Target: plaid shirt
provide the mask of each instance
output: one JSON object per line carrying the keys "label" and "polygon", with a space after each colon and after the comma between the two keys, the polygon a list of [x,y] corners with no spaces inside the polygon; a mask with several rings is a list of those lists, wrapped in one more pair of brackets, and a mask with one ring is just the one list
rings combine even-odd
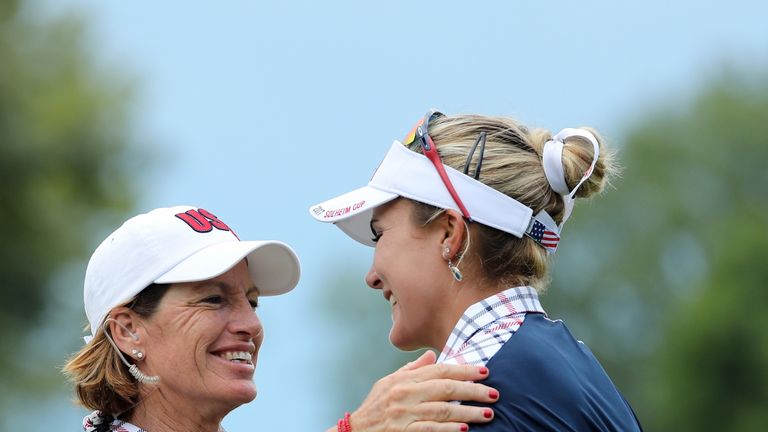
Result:
{"label": "plaid shirt", "polygon": [[[83,432],[95,432],[100,424],[105,421],[100,411],[94,411],[83,419]],[[109,432],[148,432],[128,422],[116,419],[112,421],[109,427]],[[226,432],[224,428],[220,426],[219,428],[219,432]]]}
{"label": "plaid shirt", "polygon": [[461,317],[449,336],[448,340],[438,359],[437,363],[484,365],[489,361],[519,328],[523,323],[526,313],[531,312],[545,313],[539,302],[538,295],[534,288],[527,286],[521,286],[508,289],[487,298],[470,306]]}
{"label": "plaid shirt", "polygon": [[[95,411],[83,419],[83,432],[93,432],[97,430],[97,426],[102,423],[104,419],[99,411]],[[110,425],[108,430],[111,432],[147,432],[140,428],[124,421],[115,419]]]}

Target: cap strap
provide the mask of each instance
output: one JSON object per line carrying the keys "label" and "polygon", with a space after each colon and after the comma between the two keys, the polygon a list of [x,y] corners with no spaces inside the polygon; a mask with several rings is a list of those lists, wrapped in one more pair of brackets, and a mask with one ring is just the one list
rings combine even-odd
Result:
{"label": "cap strap", "polygon": [[560,229],[556,223],[547,212],[542,210],[532,218],[525,235],[532,239],[546,250],[548,254],[552,254],[556,252],[560,239]]}

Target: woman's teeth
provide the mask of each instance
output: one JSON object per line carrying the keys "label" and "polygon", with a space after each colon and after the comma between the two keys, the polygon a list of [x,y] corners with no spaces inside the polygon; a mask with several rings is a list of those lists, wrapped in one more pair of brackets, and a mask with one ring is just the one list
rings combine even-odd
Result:
{"label": "woman's teeth", "polygon": [[248,364],[252,364],[252,355],[247,352],[225,352],[219,355],[219,356],[229,361],[238,362],[243,362]]}

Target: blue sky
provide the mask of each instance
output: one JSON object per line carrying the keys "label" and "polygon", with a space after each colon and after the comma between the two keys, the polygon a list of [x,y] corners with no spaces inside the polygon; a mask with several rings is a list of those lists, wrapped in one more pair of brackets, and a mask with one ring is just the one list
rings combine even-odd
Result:
{"label": "blue sky", "polygon": [[[175,204],[194,204],[210,209],[238,231],[242,239],[280,239],[294,246],[303,261],[303,278],[296,290],[287,296],[264,300],[259,311],[268,334],[257,367],[258,399],[230,414],[223,425],[229,430],[320,430],[333,424],[325,401],[334,396],[317,378],[325,373],[316,362],[333,351],[334,341],[315,305],[330,270],[345,266],[363,277],[372,252],[348,239],[332,227],[315,223],[308,215],[308,206],[365,184],[392,141],[401,138],[431,106],[447,113],[468,112],[514,116],[528,125],[558,130],[564,127],[591,125],[620,147],[623,134],[651,107],[686,98],[697,86],[729,66],[743,71],[768,67],[768,6],[762,1],[735,0],[727,3],[709,1],[581,2],[454,1],[323,2],[301,1],[263,2],[168,2],[81,0],[37,0],[25,6],[50,16],[72,11],[86,17],[88,47],[103,66],[105,81],[115,71],[135,77],[138,87],[132,130],[137,143],[158,155],[154,168],[137,173],[143,192],[137,211]],[[52,418],[78,423],[83,414],[63,398],[50,402]],[[72,337],[79,337],[80,323],[71,323]]]}

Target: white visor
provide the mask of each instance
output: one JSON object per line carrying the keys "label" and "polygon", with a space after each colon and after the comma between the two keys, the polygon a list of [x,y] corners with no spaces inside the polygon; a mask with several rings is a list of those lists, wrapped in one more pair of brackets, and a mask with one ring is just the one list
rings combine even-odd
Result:
{"label": "white visor", "polygon": [[[424,155],[412,151],[396,140],[379,166],[370,182],[366,186],[311,207],[309,212],[317,221],[334,223],[353,239],[367,246],[374,246],[370,224],[373,209],[400,196],[445,209],[460,210],[448,191],[431,161]],[[532,209],[508,196],[448,166],[444,166],[447,174],[457,193],[470,213],[473,221],[501,230],[521,238],[533,224]]]}

